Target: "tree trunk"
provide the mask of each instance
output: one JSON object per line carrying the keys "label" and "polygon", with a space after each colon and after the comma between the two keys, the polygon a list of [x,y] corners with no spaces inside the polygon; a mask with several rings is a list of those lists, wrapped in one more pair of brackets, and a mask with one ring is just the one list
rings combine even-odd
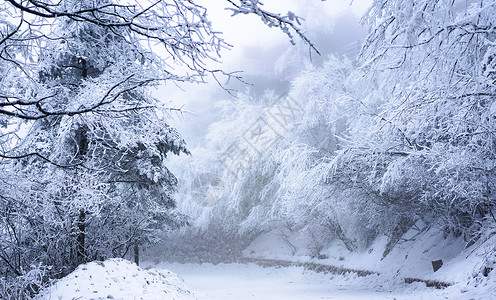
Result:
{"label": "tree trunk", "polygon": [[136,242],[136,244],[134,244],[134,261],[139,267],[139,246]]}
{"label": "tree trunk", "polygon": [[86,224],[85,225],[86,219],[86,212],[83,210],[81,210],[78,218],[77,225],[78,229],[77,244],[77,259],[78,263],[82,263],[85,262],[86,257],[85,244],[85,240],[86,234],[85,230]]}

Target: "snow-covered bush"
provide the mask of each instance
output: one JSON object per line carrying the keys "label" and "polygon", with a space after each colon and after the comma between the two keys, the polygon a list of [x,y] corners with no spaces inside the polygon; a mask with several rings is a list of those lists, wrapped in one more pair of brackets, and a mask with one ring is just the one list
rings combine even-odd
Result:
{"label": "snow-covered bush", "polygon": [[81,265],[71,273],[63,278],[54,282],[48,287],[42,290],[36,299],[40,300],[49,299],[62,299],[66,297],[84,299],[133,299],[137,298],[144,299],[195,299],[194,294],[179,276],[165,269],[156,269],[150,268],[144,269],[124,259],[109,259],[104,261],[92,262]]}

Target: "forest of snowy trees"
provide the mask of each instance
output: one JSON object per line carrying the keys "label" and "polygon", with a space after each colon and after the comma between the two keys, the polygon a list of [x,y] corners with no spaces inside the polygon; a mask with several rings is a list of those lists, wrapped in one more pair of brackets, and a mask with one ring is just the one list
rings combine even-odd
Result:
{"label": "forest of snowy trees", "polygon": [[[462,236],[469,246],[496,227],[496,130],[496,1],[410,0],[406,1],[374,0],[362,21],[369,32],[356,61],[329,56],[321,66],[310,66],[292,80],[289,92],[281,95],[268,91],[262,96],[250,94],[226,90],[226,99],[218,107],[223,116],[209,127],[206,142],[197,149],[189,149],[178,131],[167,124],[171,111],[179,110],[152,96],[149,88],[163,84],[233,80],[240,79],[237,73],[208,68],[209,62],[218,60],[221,49],[230,47],[217,28],[213,28],[206,9],[194,1],[158,1],[64,0],[60,1],[6,0],[0,6],[0,299],[32,297],[52,279],[65,276],[82,263],[116,257],[139,257],[139,250],[158,243],[169,256],[190,256],[200,260],[233,258],[258,235],[280,227],[312,238],[311,252],[316,255],[332,241],[338,239],[351,251],[365,249],[380,234],[389,237],[385,257],[406,231],[419,221],[455,236]],[[268,27],[278,27],[292,43],[302,43],[316,56],[319,50],[300,28],[303,21],[292,12],[281,14],[266,10],[258,0],[226,1],[225,6],[234,14],[254,14]],[[168,155],[187,154],[173,161],[174,174],[166,167]]]}
{"label": "forest of snowy trees", "polygon": [[[168,241],[176,246],[170,256],[190,251],[197,256],[236,255],[260,234],[279,228],[284,228],[312,238],[314,256],[333,239],[340,239],[349,250],[366,249],[377,236],[384,235],[390,237],[385,256],[406,231],[419,221],[453,235],[462,236],[469,246],[489,232],[496,224],[495,211],[495,119],[495,1],[422,1],[375,1],[362,20],[370,30],[356,62],[330,56],[321,67],[309,67],[292,81],[289,93],[281,97],[268,92],[263,98],[243,93],[234,101],[221,102],[223,117],[208,128],[207,144],[191,151],[195,154],[184,169],[179,167],[181,210],[193,217],[194,224]],[[281,117],[288,123],[278,122]]]}

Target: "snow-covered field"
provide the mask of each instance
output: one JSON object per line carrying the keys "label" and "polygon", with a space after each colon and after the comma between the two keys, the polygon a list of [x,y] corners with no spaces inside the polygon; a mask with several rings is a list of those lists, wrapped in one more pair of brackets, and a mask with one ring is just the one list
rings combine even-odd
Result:
{"label": "snow-covered field", "polygon": [[[153,262],[144,262],[141,268],[130,262],[122,259],[113,259],[102,262],[93,262],[78,267],[73,273],[58,281],[37,298],[41,300],[62,299],[213,299],[350,299],[475,299],[486,300],[496,299],[496,272],[489,271],[488,275],[481,275],[480,269],[485,266],[493,268],[496,258],[486,257],[496,242],[496,236],[492,236],[483,243],[477,244],[467,249],[456,239],[444,239],[439,237],[435,231],[427,231],[423,236],[417,237],[416,241],[397,246],[386,259],[379,258],[385,243],[380,239],[374,244],[373,250],[365,253],[348,253],[338,245],[332,246],[324,251],[330,258],[319,260],[302,255],[285,256],[284,245],[267,235],[255,241],[244,253],[253,255],[264,253],[275,261],[274,266],[262,267],[253,263],[235,264],[210,264]],[[301,264],[307,262],[374,271],[381,273],[361,277],[352,272],[340,275],[310,271],[301,266],[291,266],[277,267],[277,260],[297,260]],[[443,289],[436,289],[419,282],[408,284],[403,279],[409,276],[418,278],[448,282],[453,285]],[[446,264],[436,273],[426,267],[426,263],[435,258],[442,258]],[[273,248],[272,253],[267,247]]]}
{"label": "snow-covered field", "polygon": [[194,290],[198,299],[289,299],[393,299],[394,295],[390,291],[365,284],[367,280],[374,283],[377,279],[356,281],[357,277],[353,275],[345,276],[335,276],[307,271],[300,267],[285,267],[281,268],[269,267],[262,267],[252,264],[221,264],[217,265],[207,264],[160,264],[156,267],[167,268],[182,276],[187,284]]}
{"label": "snow-covered field", "polygon": [[[491,234],[482,238],[470,247],[465,248],[465,243],[461,237],[446,236],[439,230],[432,227],[424,230],[416,230],[412,229],[403,235],[402,242],[397,244],[386,257],[382,258],[388,239],[379,237],[366,251],[349,252],[341,242],[336,241],[320,252],[325,256],[321,259],[307,256],[308,247],[304,238],[286,233],[287,238],[283,239],[279,238],[283,232],[273,232],[262,235],[257,239],[244,251],[244,255],[249,257],[291,261],[295,261],[301,264],[306,262],[357,270],[373,271],[382,274],[363,277],[344,276],[344,280],[339,276],[334,277],[330,286],[351,290],[355,290],[361,287],[369,287],[365,291],[368,298],[385,296],[382,292],[389,291],[390,295],[383,299],[390,299],[391,294],[395,299],[474,299],[489,300],[496,299],[496,276],[495,272],[496,260],[494,253],[496,245],[496,234]],[[426,287],[424,283],[405,284],[405,278],[413,278],[452,284],[447,288],[439,290],[431,287]],[[431,262],[439,259],[443,260],[443,266],[434,273]],[[422,224],[418,224],[417,228],[423,228]],[[296,249],[296,253],[291,252]]]}

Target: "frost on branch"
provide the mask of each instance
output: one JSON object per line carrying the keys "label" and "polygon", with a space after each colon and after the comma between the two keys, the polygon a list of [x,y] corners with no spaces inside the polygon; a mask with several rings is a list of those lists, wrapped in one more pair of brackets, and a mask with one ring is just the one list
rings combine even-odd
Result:
{"label": "frost on branch", "polygon": [[267,26],[280,28],[289,38],[291,43],[294,45],[296,43],[294,35],[295,34],[300,38],[315,52],[320,55],[320,53],[312,42],[308,39],[300,28],[302,19],[289,10],[286,15],[271,12],[262,8],[263,3],[258,0],[241,0],[237,1],[231,0],[227,0],[232,6],[225,9],[232,11],[233,16],[239,14],[254,14],[260,17],[260,18]]}

